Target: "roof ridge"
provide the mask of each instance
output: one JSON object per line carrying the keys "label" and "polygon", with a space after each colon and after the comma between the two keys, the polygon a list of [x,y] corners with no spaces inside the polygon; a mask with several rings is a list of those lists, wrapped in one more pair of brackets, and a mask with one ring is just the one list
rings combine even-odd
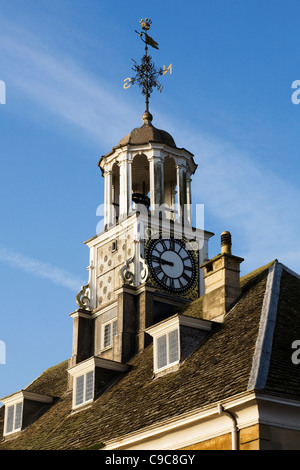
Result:
{"label": "roof ridge", "polygon": [[287,272],[298,279],[300,279],[300,274],[299,274],[292,270],[282,263],[279,263],[286,272]]}
{"label": "roof ridge", "polygon": [[247,282],[247,278],[254,276],[255,277],[271,267],[275,263],[279,261],[276,259],[275,259],[258,268],[254,269],[246,274],[245,273],[242,277],[241,275],[241,281],[243,282]]}
{"label": "roof ridge", "polygon": [[273,339],[273,335],[276,321],[278,300],[280,291],[281,276],[283,269],[283,265],[276,260],[269,267],[263,303],[261,311],[259,328],[252,363],[247,389],[252,390],[256,388],[263,389],[266,383],[269,369],[270,359]]}

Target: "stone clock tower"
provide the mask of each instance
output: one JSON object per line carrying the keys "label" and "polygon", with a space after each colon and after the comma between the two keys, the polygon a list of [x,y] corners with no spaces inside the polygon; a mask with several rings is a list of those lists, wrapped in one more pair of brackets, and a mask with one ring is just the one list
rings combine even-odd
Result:
{"label": "stone clock tower", "polygon": [[74,321],[73,352],[72,363],[76,364],[92,356],[97,356],[123,363],[145,346],[149,338],[144,329],[166,318],[181,305],[197,298],[203,293],[202,271],[198,267],[208,259],[208,241],[213,233],[193,228],[191,204],[191,180],[197,166],[191,153],[183,148],[178,148],[170,134],[153,126],[151,113],[147,112],[142,116],[143,124],[125,137],[107,154],[100,159],[99,165],[104,181],[104,230],[86,242],[90,252],[89,282],[77,296],[78,310],[71,314]]}
{"label": "stone clock tower", "polygon": [[154,127],[148,104],[152,86],[158,86],[155,76],[163,74],[162,70],[156,71],[147,52],[147,44],[158,45],[145,32],[151,27],[148,21],[141,23],[146,46],[141,68],[136,65],[137,76],[133,79],[138,81],[146,98],[146,110],[142,117],[142,125],[128,134],[107,154],[101,157],[98,165],[104,179],[104,226],[102,231],[86,242],[90,252],[89,279],[87,286],[83,286],[76,299],[79,309],[72,313],[73,323],[73,352],[69,367],[74,367],[89,358],[96,357],[101,360],[123,363],[146,346],[151,339],[144,331],[152,325],[166,318],[180,306],[197,298],[203,293],[203,281],[200,267],[208,258],[208,240],[213,234],[201,228],[193,228],[191,196],[191,181],[197,167],[192,154],[184,148],[178,148],[171,134]]}

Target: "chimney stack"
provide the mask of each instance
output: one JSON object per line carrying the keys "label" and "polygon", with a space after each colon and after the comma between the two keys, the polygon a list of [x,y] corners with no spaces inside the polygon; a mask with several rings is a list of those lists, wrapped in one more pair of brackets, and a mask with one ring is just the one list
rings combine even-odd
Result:
{"label": "chimney stack", "polygon": [[232,244],[230,232],[224,231],[221,235],[221,253],[205,263],[201,267],[204,272],[205,293],[203,300],[203,319],[212,320],[222,322],[226,313],[241,294],[240,279],[240,264],[244,259],[231,254],[231,248]]}

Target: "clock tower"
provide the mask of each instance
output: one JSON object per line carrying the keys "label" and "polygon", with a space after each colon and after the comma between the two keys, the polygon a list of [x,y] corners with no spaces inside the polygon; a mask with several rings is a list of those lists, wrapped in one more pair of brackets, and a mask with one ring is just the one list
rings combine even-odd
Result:
{"label": "clock tower", "polygon": [[[128,134],[108,153],[100,158],[98,165],[104,180],[104,225],[102,231],[86,242],[90,251],[89,280],[76,297],[78,309],[71,314],[73,321],[73,352],[69,367],[73,367],[91,357],[122,363],[140,351],[151,341],[145,329],[166,318],[182,305],[196,299],[203,294],[203,280],[201,266],[208,258],[208,240],[213,234],[193,225],[192,216],[191,191],[192,178],[197,168],[193,155],[186,149],[177,147],[173,138],[168,132],[154,127],[148,104],[151,86],[155,86],[152,64],[145,77],[146,110],[142,117],[142,125]],[[148,65],[147,45],[151,39],[146,33],[147,23],[143,23],[146,53],[143,59]]]}

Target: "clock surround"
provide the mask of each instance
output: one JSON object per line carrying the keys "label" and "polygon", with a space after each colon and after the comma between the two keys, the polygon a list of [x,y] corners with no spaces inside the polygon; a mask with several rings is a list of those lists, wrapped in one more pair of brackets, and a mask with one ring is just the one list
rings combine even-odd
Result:
{"label": "clock surround", "polygon": [[155,235],[148,238],[145,243],[145,261],[149,269],[149,276],[147,282],[156,287],[164,292],[191,299],[199,297],[199,260],[198,251],[195,247],[192,242],[184,238],[177,238],[158,231]]}

